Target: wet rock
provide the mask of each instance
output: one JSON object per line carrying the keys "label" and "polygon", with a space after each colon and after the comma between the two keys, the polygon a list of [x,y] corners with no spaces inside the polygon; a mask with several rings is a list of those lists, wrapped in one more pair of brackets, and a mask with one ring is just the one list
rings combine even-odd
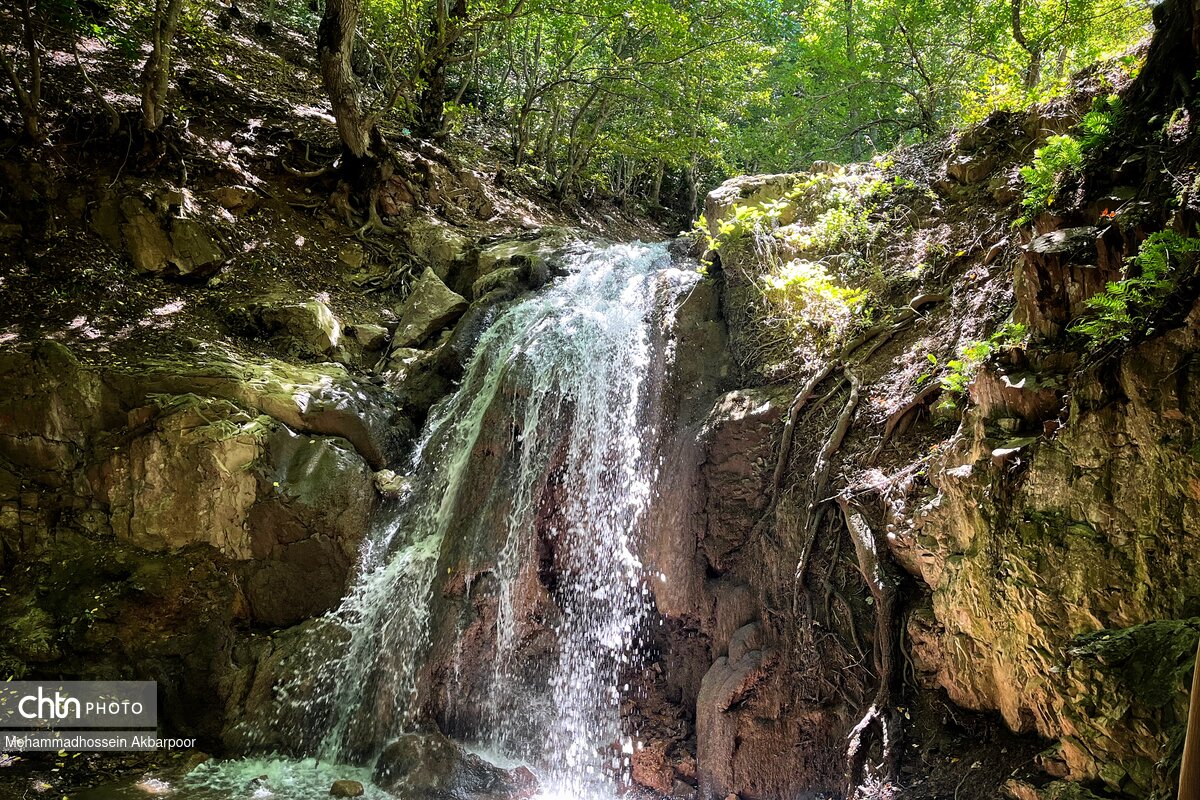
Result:
{"label": "wet rock", "polygon": [[511,770],[502,769],[465,750],[440,733],[422,734],[411,733],[402,735],[384,749],[376,764],[372,781],[401,800],[516,800],[533,796],[537,788],[536,780],[528,769],[522,768]]}
{"label": "wet rock", "polygon": [[267,440],[265,453],[256,471],[259,484],[259,498],[246,514],[245,526],[250,537],[252,562],[244,568],[246,597],[252,618],[273,625],[290,625],[334,608],[343,594],[362,537],[367,530],[375,499],[373,474],[346,441],[300,435],[280,426]]}
{"label": "wet rock", "polygon": [[655,741],[647,744],[631,756],[631,776],[633,781],[641,786],[649,788],[662,795],[671,795],[675,786],[675,771],[667,755],[668,743],[663,741]]}
{"label": "wet rock", "polygon": [[691,230],[680,234],[670,242],[669,251],[676,258],[700,259],[707,247],[707,239],[701,231]]}
{"label": "wet rock", "polygon": [[399,475],[392,470],[382,470],[374,474],[374,486],[381,495],[389,499],[400,499],[408,493],[410,486],[410,482],[407,476]]}
{"label": "wet rock", "polygon": [[360,782],[352,780],[338,780],[333,782],[330,788],[329,794],[334,797],[347,798],[360,797],[364,792],[364,787]]}
{"label": "wet rock", "polygon": [[508,267],[495,270],[486,274],[473,283],[471,290],[471,297],[477,300],[493,292],[500,292],[494,298],[501,296],[508,298],[514,297],[521,291],[523,279],[523,269],[515,267]]}
{"label": "wet rock", "polygon": [[774,453],[774,423],[786,409],[786,393],[775,389],[752,389],[730,392],[718,399],[705,423],[702,435],[708,446],[704,474],[709,487],[707,512],[708,522],[701,543],[702,551],[711,565],[720,572],[729,568],[731,556],[740,548],[765,506],[766,490],[773,464],[768,464]]}
{"label": "wet rock", "polygon": [[398,348],[392,352],[387,366],[386,379],[393,389],[399,407],[407,414],[416,419],[422,418],[431,406],[453,390],[452,376],[447,372],[442,346],[433,350],[420,350],[412,348]]}
{"label": "wet rock", "polygon": [[696,788],[680,780],[674,781],[672,789],[669,796],[675,800],[693,800],[697,795]]}
{"label": "wet rock", "polygon": [[403,304],[395,310],[401,322],[392,341],[395,347],[415,347],[437,332],[442,330],[465,312],[468,304],[465,298],[449,289],[432,269],[427,268],[414,285],[410,294]]}
{"label": "wet rock", "polygon": [[736,661],[726,657],[717,658],[704,677],[696,707],[697,760],[702,791],[721,793],[738,784],[734,754],[739,744],[739,715],[730,711],[734,706],[751,696],[772,668],[774,657],[772,653],[756,650],[745,653]]}

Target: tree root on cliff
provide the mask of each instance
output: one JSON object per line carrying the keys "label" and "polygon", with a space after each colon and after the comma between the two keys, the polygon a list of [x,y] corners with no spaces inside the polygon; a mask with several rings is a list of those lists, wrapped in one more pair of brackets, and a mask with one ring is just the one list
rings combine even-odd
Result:
{"label": "tree root on cliff", "polygon": [[[821,522],[824,518],[824,506],[833,456],[841,446],[858,405],[861,385],[858,379],[848,368],[843,368],[850,385],[850,392],[845,405],[818,456],[811,480],[811,498],[808,506],[809,518],[805,541],[794,577],[793,590],[793,612],[795,612],[799,594],[802,592],[805,575]],[[807,617],[812,618],[811,606]]]}
{"label": "tree root on cliff", "polygon": [[928,401],[941,392],[942,388],[939,383],[933,382],[926,386],[890,415],[885,422],[884,430],[880,441],[869,457],[866,463],[870,466],[876,463],[883,450],[911,413],[924,406]]}
{"label": "tree root on cliff", "polygon": [[367,236],[376,232],[388,235],[396,233],[395,229],[384,223],[378,211],[378,188],[373,188],[370,193],[367,204],[367,220],[353,235],[360,240],[366,240]]}
{"label": "tree root on cliff", "polygon": [[287,163],[285,159],[281,158],[280,164],[284,171],[291,175],[305,179],[313,179],[333,173],[336,168],[334,164],[328,164],[313,170],[306,171],[293,167]]}
{"label": "tree root on cliff", "polygon": [[837,501],[854,546],[859,567],[874,601],[876,623],[875,628],[876,668],[879,684],[874,700],[850,734],[846,757],[845,794],[847,798],[855,798],[872,741],[871,732],[877,730],[881,751],[883,780],[889,781],[895,778],[898,769],[900,724],[892,702],[893,685],[895,681],[897,640],[895,631],[897,583],[882,560],[874,532],[862,514],[851,505],[851,492],[847,489],[838,496]]}
{"label": "tree root on cliff", "polygon": [[870,342],[871,346],[856,362],[861,364],[865,362],[896,333],[920,316],[925,306],[946,300],[945,294],[929,294],[916,296],[888,322],[878,324],[860,333],[844,345],[838,353],[808,379],[796,394],[789,407],[772,476],[771,484],[768,490],[769,502],[752,530],[752,537],[757,537],[768,524],[777,507],[780,491],[791,455],[796,426],[802,412],[812,399],[819,385],[839,369],[846,369],[849,357]]}

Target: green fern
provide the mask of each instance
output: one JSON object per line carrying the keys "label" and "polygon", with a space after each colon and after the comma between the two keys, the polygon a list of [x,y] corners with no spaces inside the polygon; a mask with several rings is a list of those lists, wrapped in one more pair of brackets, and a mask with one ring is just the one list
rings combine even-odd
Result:
{"label": "green fern", "polygon": [[1134,273],[1119,281],[1109,282],[1104,291],[1086,300],[1086,314],[1073,324],[1069,330],[1086,338],[1090,347],[1094,349],[1129,340],[1148,331],[1183,279],[1194,271],[1200,249],[1200,239],[1181,235],[1167,229],[1151,235],[1143,243],[1126,271]]}
{"label": "green fern", "polygon": [[1080,140],[1068,135],[1055,135],[1048,138],[1044,146],[1036,150],[1032,164],[1021,168],[1019,173],[1027,186],[1022,205],[1026,213],[1018,223],[1025,224],[1034,217],[1053,207],[1058,192],[1065,177],[1080,170],[1083,163],[1083,146]]}

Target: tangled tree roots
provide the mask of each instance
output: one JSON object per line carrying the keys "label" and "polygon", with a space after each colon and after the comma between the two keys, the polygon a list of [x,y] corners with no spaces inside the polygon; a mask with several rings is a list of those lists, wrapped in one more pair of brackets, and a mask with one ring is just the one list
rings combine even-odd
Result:
{"label": "tangled tree roots", "polygon": [[847,490],[838,495],[837,502],[854,546],[858,565],[874,601],[875,615],[875,658],[878,686],[874,700],[850,734],[846,757],[846,798],[854,798],[862,780],[864,767],[872,740],[870,734],[877,730],[881,751],[882,778],[886,781],[894,780],[897,771],[900,748],[899,743],[901,728],[893,702],[897,655],[896,611],[897,597],[897,583],[881,556],[875,535],[862,513],[851,505],[851,491]]}
{"label": "tangled tree roots", "polygon": [[[888,321],[859,333],[801,386],[789,407],[772,475],[767,506],[751,534],[756,537],[765,532],[776,515],[781,489],[789,468],[796,429],[804,411],[824,402],[841,391],[841,381],[814,403],[819,386],[839,370],[850,387],[849,394],[816,459],[810,479],[804,542],[794,577],[792,605],[793,617],[798,613],[799,596],[803,593],[809,604],[807,619],[813,620],[812,600],[804,590],[804,581],[820,527],[825,518],[832,465],[854,419],[862,388],[854,369],[870,360],[893,336],[920,316],[926,306],[945,300],[942,294],[925,294],[914,298]],[[878,686],[870,705],[850,733],[846,756],[845,786],[847,798],[855,798],[864,777],[864,770],[874,742],[880,743],[880,778],[892,782],[898,771],[900,726],[893,699],[898,650],[897,585],[866,517],[852,503],[853,492],[846,488],[835,497],[854,546],[857,564],[873,601],[875,616],[874,663]],[[882,442],[871,456],[872,462],[907,416],[933,397],[934,389],[927,389],[887,421]],[[825,588],[824,605],[826,621],[832,625],[831,601],[836,599],[844,607],[855,648],[861,650],[851,607],[830,585]]]}

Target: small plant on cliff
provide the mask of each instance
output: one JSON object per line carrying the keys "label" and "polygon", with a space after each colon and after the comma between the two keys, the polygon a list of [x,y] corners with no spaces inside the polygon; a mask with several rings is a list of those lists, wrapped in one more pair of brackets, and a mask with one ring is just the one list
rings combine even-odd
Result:
{"label": "small plant on cliff", "polygon": [[1104,147],[1108,142],[1123,111],[1122,101],[1118,95],[1112,94],[1094,99],[1092,109],[1084,115],[1079,124],[1081,150],[1085,153]]}
{"label": "small plant on cliff", "polygon": [[[1007,322],[985,340],[975,340],[961,347],[958,358],[947,361],[945,373],[938,377],[938,381],[947,395],[945,403],[952,404],[965,393],[978,371],[979,366],[993,354],[1007,348],[1020,345],[1026,339],[1027,329],[1022,323]],[[934,370],[925,373],[918,378],[918,384],[928,380],[939,365],[937,357],[929,353],[928,358]]]}
{"label": "small plant on cliff", "polygon": [[1020,174],[1026,185],[1026,192],[1022,204],[1026,214],[1016,222],[1026,225],[1034,217],[1051,208],[1064,178],[1068,175],[1079,171],[1082,166],[1084,150],[1081,141],[1069,135],[1056,135],[1048,138],[1047,143],[1036,150],[1032,164],[1021,168]]}
{"label": "small plant on cliff", "polygon": [[1091,110],[1084,115],[1077,127],[1078,136],[1064,135],[1050,136],[1044,146],[1036,150],[1031,164],[1021,168],[1020,174],[1026,185],[1026,192],[1022,203],[1025,213],[1016,223],[1023,225],[1028,224],[1034,217],[1051,208],[1066,178],[1081,171],[1086,153],[1105,147],[1122,113],[1121,99],[1114,94],[1095,99]]}
{"label": "small plant on cliff", "polygon": [[825,347],[838,343],[863,312],[867,295],[865,291],[842,286],[822,263],[798,259],[790,262],[774,273],[762,277],[762,290],[769,317],[786,328],[793,342]]}
{"label": "small plant on cliff", "polygon": [[1104,291],[1086,300],[1086,314],[1071,326],[1071,330],[1085,337],[1092,349],[1100,349],[1149,331],[1182,281],[1194,276],[1200,257],[1200,238],[1185,237],[1170,229],[1151,234],[1142,244],[1137,254],[1126,268],[1127,277],[1122,280],[1108,283]]}

